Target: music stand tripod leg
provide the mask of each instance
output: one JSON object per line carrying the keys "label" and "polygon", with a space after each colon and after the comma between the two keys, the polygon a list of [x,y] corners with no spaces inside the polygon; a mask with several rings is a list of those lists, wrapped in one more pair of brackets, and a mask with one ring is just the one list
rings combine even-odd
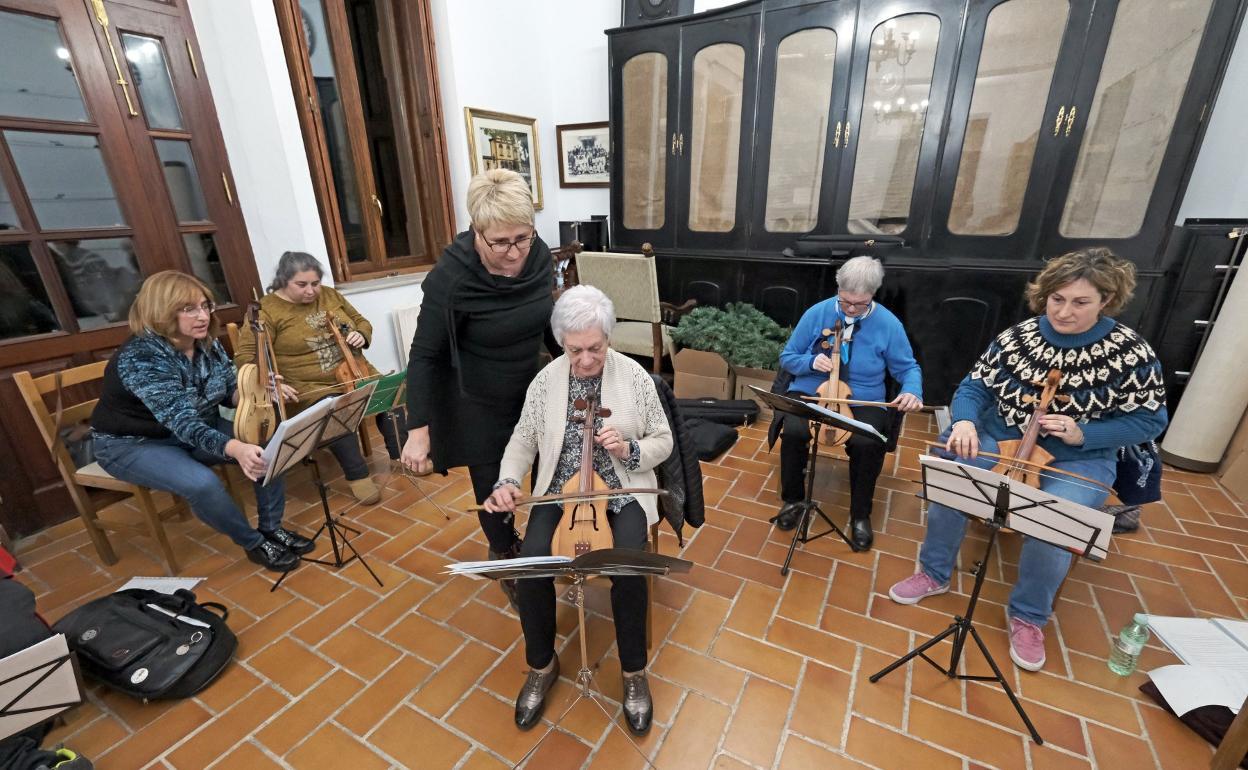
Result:
{"label": "music stand tripod leg", "polygon": [[[802,511],[786,556],[781,569],[781,574],[787,576],[790,570],[790,564],[798,543],[807,543],[833,533],[837,534],[855,553],[860,550],[844,532],[825,513],[813,497],[818,455],[819,425],[812,422],[812,436],[806,472],[806,483],[805,498],[801,503]],[[817,514],[829,528],[816,535],[810,536],[809,531]],[[778,516],[769,519],[774,522]]]}

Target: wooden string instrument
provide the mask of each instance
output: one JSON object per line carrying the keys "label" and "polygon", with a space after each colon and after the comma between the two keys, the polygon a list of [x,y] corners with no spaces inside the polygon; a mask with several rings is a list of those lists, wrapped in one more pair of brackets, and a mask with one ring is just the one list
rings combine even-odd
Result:
{"label": "wooden string instrument", "polygon": [[345,336],[350,333],[350,327],[345,323],[338,320],[332,312],[327,312],[325,322],[331,333],[338,347],[343,360],[334,370],[335,380],[344,385],[352,384],[367,377],[367,368],[357,358],[354,352],[345,340]]}
{"label": "wooden string instrument", "polygon": [[239,396],[233,426],[234,438],[249,444],[262,445],[268,441],[276,429],[278,422],[286,417],[284,405],[278,380],[276,361],[268,331],[260,317],[260,307],[258,303],[251,303],[248,310],[248,322],[255,338],[255,352],[253,361],[238,367],[237,384]]}
{"label": "wooden string instrument", "polygon": [[[855,419],[849,404],[852,392],[848,384],[841,380],[840,376],[843,324],[839,319],[832,329],[823,329],[822,334],[824,338],[820,344],[832,361],[832,367],[828,374],[828,379],[817,388],[817,396],[831,404],[833,411],[849,419]],[[839,446],[845,444],[852,435],[849,431],[824,424],[819,427],[819,441],[829,446]]]}
{"label": "wooden string instrument", "polygon": [[998,454],[1002,458],[991,470],[1034,487],[1039,487],[1041,468],[1050,465],[1054,458],[1048,451],[1037,445],[1040,428],[1040,418],[1046,415],[1053,399],[1064,400],[1068,397],[1057,396],[1056,392],[1062,377],[1062,372],[1055,368],[1049,371],[1042,383],[1042,390],[1039,397],[1026,397],[1025,401],[1034,401],[1036,405],[1031,418],[1021,438],[998,442]]}
{"label": "wooden string instrument", "polygon": [[[575,558],[589,551],[613,547],[613,536],[607,520],[607,508],[605,504],[598,505],[591,499],[568,499],[563,504],[563,513],[552,539],[551,555]],[[611,411],[599,404],[600,392],[594,391],[585,398],[578,398],[574,403],[575,408],[584,412],[581,418],[583,435],[580,468],[562,487],[562,492],[584,495],[611,489],[605,480],[593,469],[594,438],[596,417],[610,417]]]}

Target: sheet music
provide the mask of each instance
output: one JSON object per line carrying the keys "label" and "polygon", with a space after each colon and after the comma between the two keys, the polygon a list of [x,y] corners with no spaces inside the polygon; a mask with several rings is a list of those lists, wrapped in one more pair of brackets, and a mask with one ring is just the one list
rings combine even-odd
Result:
{"label": "sheet music", "polygon": [[1248,648],[1219,623],[1209,619],[1149,615],[1149,627],[1166,646],[1188,665],[1248,672]]}
{"label": "sheet music", "polygon": [[1203,666],[1181,665],[1169,665],[1147,672],[1150,678],[1172,709],[1180,716],[1202,706],[1219,705],[1226,707],[1237,714],[1248,696],[1248,671],[1237,671]]}
{"label": "sheet music", "polygon": [[1246,648],[1248,648],[1248,621],[1241,620],[1215,619],[1212,622],[1220,627],[1238,642]]}
{"label": "sheet music", "polygon": [[887,437],[882,434],[871,425],[867,423],[854,419],[846,417],[839,413],[833,411],[815,402],[808,402],[808,405],[815,411],[834,420],[835,423],[854,426],[854,427],[877,437],[881,442],[887,442]]}
{"label": "sheet music", "polygon": [[996,490],[1001,482],[1009,485],[1010,499],[1006,526],[1023,534],[1082,554],[1090,541],[1094,541],[1087,557],[1099,561],[1107,557],[1114,516],[1061,498],[1053,494],[1010,479],[1000,474],[960,462],[931,455],[920,455],[920,462],[924,470],[924,491],[928,499],[984,520],[991,519],[994,514]]}
{"label": "sheet music", "polygon": [[535,556],[516,558],[466,562],[460,562],[446,565],[444,572],[453,575],[469,575],[484,574],[495,571],[537,565],[558,565],[571,563],[572,559],[565,556]]}
{"label": "sheet music", "polygon": [[[68,647],[64,635],[58,634],[0,660],[0,740],[52,717],[81,700],[73,668],[68,661]],[[51,674],[28,693],[21,695],[50,669],[54,668]],[[26,709],[36,709],[25,713],[6,713]]]}
{"label": "sheet music", "polygon": [[[314,424],[323,418],[333,407],[336,397],[330,397],[317,402],[295,415],[291,416],[279,423],[272,437],[263,449],[262,455],[264,460],[272,467],[277,456],[278,450],[289,435]],[[315,440],[314,434],[308,440]]]}
{"label": "sheet music", "polygon": [[145,589],[171,595],[180,589],[191,590],[205,578],[177,577],[134,577],[118,589],[118,591],[130,589]]}

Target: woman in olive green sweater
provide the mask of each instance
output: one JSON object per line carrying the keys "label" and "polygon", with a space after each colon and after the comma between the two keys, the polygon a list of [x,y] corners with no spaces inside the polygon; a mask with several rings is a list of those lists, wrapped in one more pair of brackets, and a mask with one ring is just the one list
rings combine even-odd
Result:
{"label": "woman in olive green sweater", "polygon": [[[271,339],[284,397],[293,403],[287,412],[297,412],[319,400],[335,394],[331,387],[337,383],[334,371],[343,361],[343,356],[327,322],[331,313],[335,322],[346,327],[341,333],[347,345],[356,350],[369,346],[372,336],[372,325],[335,289],[321,284],[323,269],[316,257],[300,252],[285,252],[279,261],[274,280],[260,303],[260,314]],[[380,494],[354,435],[345,435],[328,446],[340,464],[354,497],[365,505],[378,502]],[[241,329],[234,360],[238,366],[255,360],[255,337],[245,324]],[[370,376],[380,373],[357,352],[356,359],[362,361]],[[379,414],[377,423],[384,436],[384,423]]]}

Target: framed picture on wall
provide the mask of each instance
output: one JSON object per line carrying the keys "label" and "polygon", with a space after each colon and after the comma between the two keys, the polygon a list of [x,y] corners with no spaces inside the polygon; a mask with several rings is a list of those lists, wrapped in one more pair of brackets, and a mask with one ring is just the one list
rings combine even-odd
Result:
{"label": "framed picture on wall", "polygon": [[610,187],[610,148],[608,122],[598,122],[558,125],[556,129],[560,171],[560,187]]}
{"label": "framed picture on wall", "polygon": [[495,168],[504,168],[515,171],[525,178],[531,189],[535,209],[540,210],[543,204],[536,119],[489,111],[465,106],[465,111],[472,171],[473,175]]}

